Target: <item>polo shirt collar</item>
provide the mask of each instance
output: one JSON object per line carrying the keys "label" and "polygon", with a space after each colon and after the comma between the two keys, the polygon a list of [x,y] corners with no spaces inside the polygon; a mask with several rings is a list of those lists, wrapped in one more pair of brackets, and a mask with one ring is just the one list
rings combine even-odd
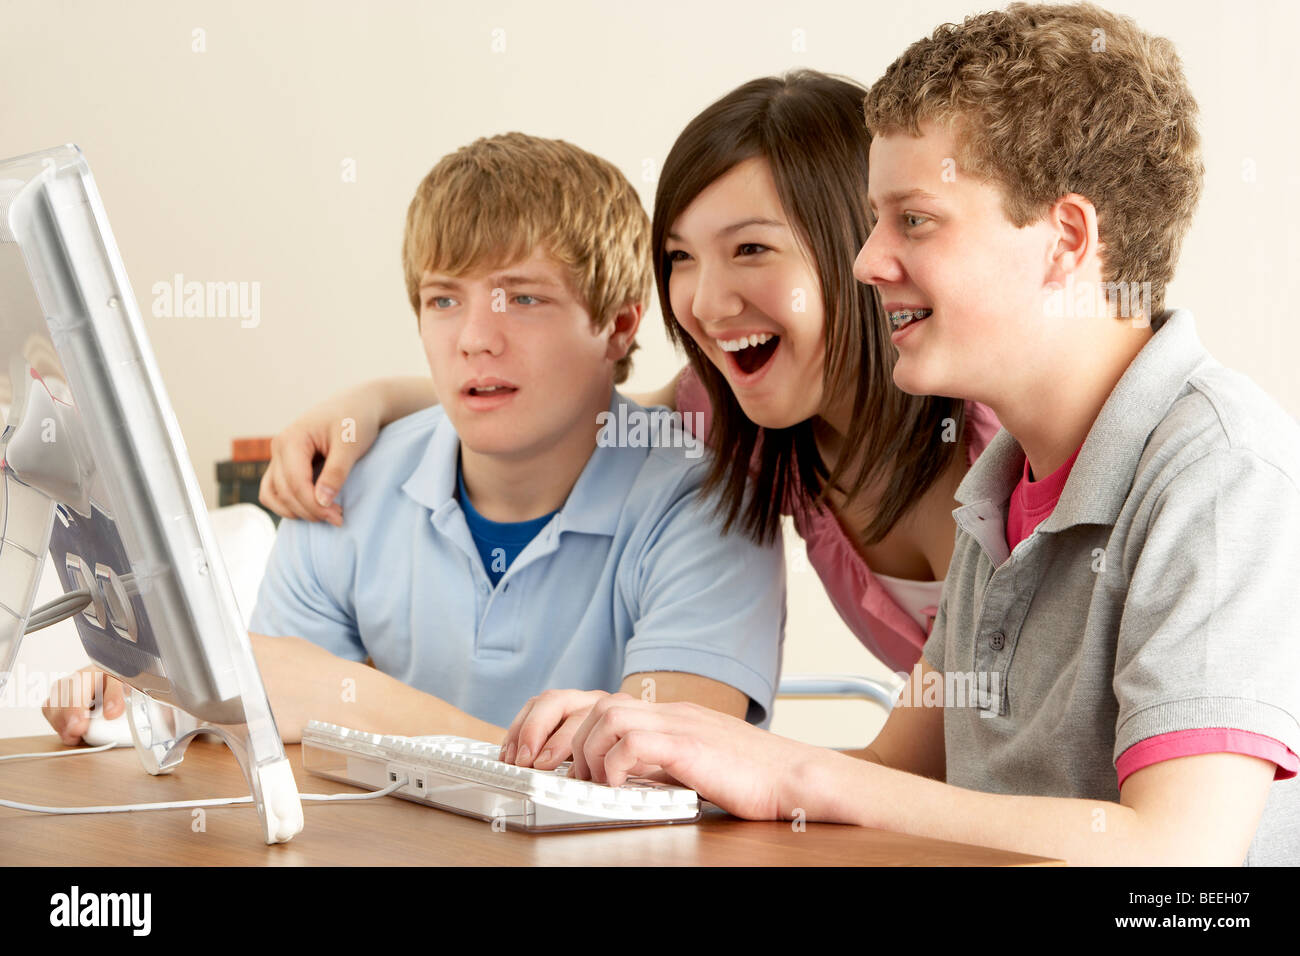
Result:
{"label": "polo shirt collar", "polygon": [[[647,448],[622,445],[602,446],[598,444],[561,510],[560,530],[612,536],[617,529],[627,497],[636,481],[649,453]],[[619,405],[627,406],[626,415],[634,410],[642,410],[641,406],[613,390],[608,411],[619,422]]]}
{"label": "polo shirt collar", "polygon": [[[1150,434],[1165,416],[1195,370],[1209,358],[1196,333],[1192,314],[1186,310],[1174,310],[1156,318],[1156,331],[1122,375],[1097,416],[1073,466],[1056,508],[1039,526],[1047,533],[1082,523],[1113,524],[1131,488],[1139,461]],[[1003,428],[973,465],[954,495],[963,506],[984,501],[1004,508],[1023,473],[1025,455],[1017,440]]]}
{"label": "polo shirt collar", "polygon": [[457,487],[457,472],[460,442],[459,437],[445,413],[438,416],[435,427],[417,466],[402,486],[402,490],[412,499],[435,513],[447,503],[455,498]]}
{"label": "polo shirt collar", "polygon": [[[603,446],[597,445],[560,511],[558,531],[613,535],[618,525],[625,500],[647,456],[646,448]],[[457,496],[457,468],[460,444],[459,437],[449,419],[443,414],[439,419],[419,463],[401,488],[409,497],[436,514]],[[620,404],[626,405],[630,411],[641,407],[612,390],[609,411],[617,418]]]}

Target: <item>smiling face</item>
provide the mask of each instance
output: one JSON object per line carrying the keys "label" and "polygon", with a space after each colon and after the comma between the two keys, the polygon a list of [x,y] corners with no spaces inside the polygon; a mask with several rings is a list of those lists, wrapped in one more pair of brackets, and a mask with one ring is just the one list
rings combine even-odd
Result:
{"label": "smiling face", "polygon": [[673,315],[728,382],[746,416],[763,427],[785,428],[817,415],[822,410],[825,339],[823,303],[820,282],[781,203],[768,163],[760,157],[739,162],[701,192],[670,226],[664,251],[670,262],[668,292]]}
{"label": "smiling face", "polygon": [[637,327],[622,317],[598,332],[574,287],[567,268],[540,248],[525,259],[504,268],[480,270],[456,277],[424,273],[420,281],[419,329],[438,395],[465,448],[477,454],[525,460],[559,446],[594,442],[597,413],[607,409],[613,384],[614,363],[624,355]]}
{"label": "smiling face", "polygon": [[957,147],[949,129],[924,122],[920,138],[903,132],[875,137],[870,150],[870,204],[878,220],[855,263],[854,274],[861,281],[876,286],[895,330],[892,337],[899,354],[894,370],[894,383],[911,394],[953,396],[999,405],[1004,396],[1022,394],[1034,387],[1061,352],[1050,347],[1053,329],[1043,318],[1056,234],[1045,221],[1017,228],[1005,217],[1000,189],[963,172],[956,164]]}

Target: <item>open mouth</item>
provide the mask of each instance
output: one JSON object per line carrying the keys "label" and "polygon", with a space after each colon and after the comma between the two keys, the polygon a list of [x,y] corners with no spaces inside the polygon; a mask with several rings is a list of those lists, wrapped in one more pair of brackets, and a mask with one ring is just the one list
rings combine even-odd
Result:
{"label": "open mouth", "polygon": [[472,397],[487,397],[507,394],[517,391],[515,387],[500,385],[494,385],[483,387],[471,387],[466,390],[467,394]]}
{"label": "open mouth", "polygon": [[770,361],[779,345],[780,337],[769,333],[760,333],[733,340],[718,340],[718,344],[724,351],[729,353],[741,372],[747,375],[753,374],[761,369]]}
{"label": "open mouth", "polygon": [[888,316],[892,332],[897,332],[909,326],[928,318],[933,313],[933,309],[905,309],[889,312]]}

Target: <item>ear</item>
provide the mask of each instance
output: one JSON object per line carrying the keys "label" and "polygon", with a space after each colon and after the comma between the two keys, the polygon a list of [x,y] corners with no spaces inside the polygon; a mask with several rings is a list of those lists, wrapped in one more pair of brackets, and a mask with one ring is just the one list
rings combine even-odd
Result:
{"label": "ear", "polygon": [[1050,254],[1047,282],[1064,285],[1068,277],[1074,276],[1076,282],[1092,277],[1091,273],[1094,268],[1097,281],[1101,276],[1101,248],[1099,240],[1096,209],[1090,200],[1080,194],[1070,193],[1059,198],[1047,214],[1047,222],[1055,234],[1055,242]]}
{"label": "ear", "polygon": [[608,337],[607,358],[615,363],[627,355],[633,344],[644,310],[644,305],[640,303],[623,305],[604,331]]}

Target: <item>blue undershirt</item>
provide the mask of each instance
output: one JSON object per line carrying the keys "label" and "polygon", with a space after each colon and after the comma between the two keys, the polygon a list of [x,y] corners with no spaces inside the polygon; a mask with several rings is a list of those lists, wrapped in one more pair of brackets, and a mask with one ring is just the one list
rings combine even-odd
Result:
{"label": "blue undershirt", "polygon": [[487,519],[477,512],[471,502],[465,486],[462,469],[457,465],[458,497],[470,532],[493,586],[497,585],[509,566],[528,544],[549,522],[559,509],[536,519],[519,522],[498,522]]}

